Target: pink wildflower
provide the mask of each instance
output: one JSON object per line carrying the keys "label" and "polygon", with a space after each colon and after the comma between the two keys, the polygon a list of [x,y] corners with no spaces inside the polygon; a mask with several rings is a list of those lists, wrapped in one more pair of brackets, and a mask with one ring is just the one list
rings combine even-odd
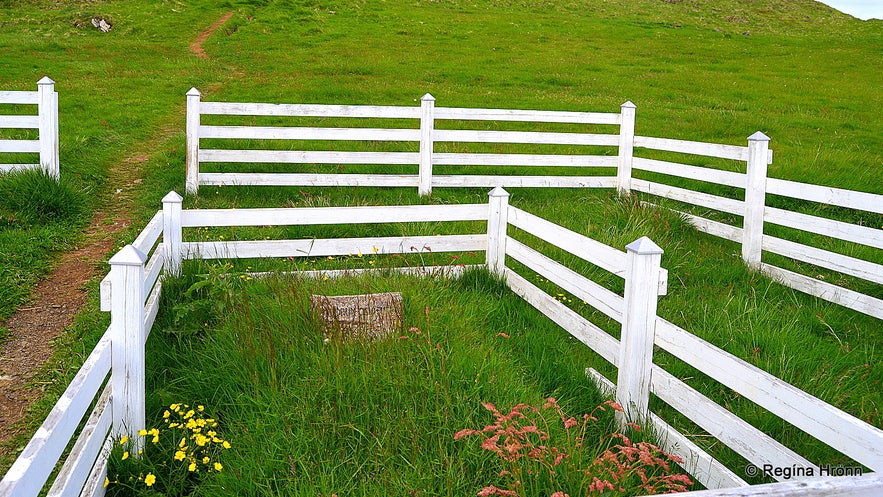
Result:
{"label": "pink wildflower", "polygon": [[501,489],[493,485],[491,485],[481,489],[477,494],[478,497],[485,497],[492,496],[496,495],[504,497],[518,497],[518,493],[516,491],[508,490]]}

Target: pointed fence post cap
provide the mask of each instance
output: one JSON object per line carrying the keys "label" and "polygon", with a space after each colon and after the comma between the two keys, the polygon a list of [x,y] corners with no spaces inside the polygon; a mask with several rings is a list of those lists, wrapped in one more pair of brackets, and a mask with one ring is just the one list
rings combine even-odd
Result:
{"label": "pointed fence post cap", "polygon": [[47,76],[42,77],[37,83],[39,85],[54,85],[55,82]]}
{"label": "pointed fence post cap", "polygon": [[426,93],[422,98],[421,96],[421,101],[434,101],[436,100],[434,96],[429,93]]}
{"label": "pointed fence post cap", "polygon": [[201,92],[197,89],[194,87],[193,87],[185,94],[188,96],[201,96]]}
{"label": "pointed fence post cap", "polygon": [[488,193],[489,197],[509,197],[510,195],[506,190],[501,187],[497,186],[492,190]]}
{"label": "pointed fence post cap", "polygon": [[623,108],[632,108],[632,109],[636,108],[636,105],[630,101],[627,101],[620,106]]}
{"label": "pointed fence post cap", "polygon": [[108,263],[113,266],[119,265],[138,266],[143,265],[147,258],[143,253],[130,244],[124,247],[112,257],[109,259]]}
{"label": "pointed fence post cap", "polygon": [[648,237],[644,236],[626,246],[627,251],[641,255],[663,254],[664,251]]}
{"label": "pointed fence post cap", "polygon": [[769,137],[760,131],[755,132],[755,133],[748,137],[749,142],[750,141],[770,141],[770,137]]}
{"label": "pointed fence post cap", "polygon": [[162,198],[162,203],[180,203],[183,201],[183,197],[175,191],[171,191]]}

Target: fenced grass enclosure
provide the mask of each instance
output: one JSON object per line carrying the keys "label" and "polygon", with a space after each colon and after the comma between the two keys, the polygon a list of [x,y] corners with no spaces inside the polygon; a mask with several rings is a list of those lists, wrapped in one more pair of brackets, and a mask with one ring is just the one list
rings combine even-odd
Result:
{"label": "fenced grass enclosure", "polygon": [[[883,489],[883,430],[876,428],[722,350],[656,315],[657,298],[666,293],[668,273],[660,266],[663,250],[645,236],[628,245],[625,253],[510,205],[508,192],[495,187],[486,204],[241,209],[182,209],[182,197],[172,191],[139,236],[110,259],[111,272],[101,283],[101,309],[111,313],[110,326],[65,392],[0,484],[0,496],[39,496],[52,475],[47,495],[102,495],[110,445],[123,434],[133,437],[145,424],[145,342],[157,315],[164,278],[175,278],[185,260],[346,256],[360,253],[407,254],[420,247],[431,247],[432,252],[485,252],[485,266],[516,294],[617,368],[616,383],[589,369],[586,373],[603,389],[610,389],[630,417],[653,425],[664,448],[684,459],[683,467],[708,489],[694,495],[878,495]],[[807,460],[652,362],[655,345],[865,467],[862,476],[813,478],[751,487],[739,476],[648,409],[651,392],[757,467],[818,468],[817,463]],[[281,226],[447,222],[476,222],[486,229],[458,234],[354,238],[211,241],[189,241],[183,234],[202,228],[224,226]],[[514,237],[516,231],[558,248],[624,280],[623,294],[616,293]],[[524,273],[535,272],[622,325],[619,340],[529,281]],[[315,273],[331,277],[340,275],[340,270]],[[445,272],[428,266],[423,272]]]}
{"label": "fenced grass enclosure", "polygon": [[[23,136],[10,139],[4,134],[0,134],[0,172],[24,169],[41,169],[54,179],[59,177],[58,95],[54,88],[54,81],[46,76],[38,81],[36,91],[0,91],[0,110],[5,111],[0,116],[0,132],[7,130],[25,130]],[[15,157],[25,161],[29,156],[38,158],[38,163],[5,163],[5,157]],[[36,112],[28,112],[28,108],[32,109],[36,105]]]}
{"label": "fenced grass enclosure", "polygon": [[[622,193],[637,192],[651,202],[663,202],[682,213],[698,230],[740,244],[745,263],[787,286],[883,320],[883,295],[877,295],[883,280],[883,221],[883,196],[767,177],[772,158],[768,137],[759,131],[749,137],[746,147],[635,135],[636,105],[626,101],[619,113],[606,113],[436,107],[434,98],[427,93],[416,106],[327,105],[205,102],[196,88],[187,93],[186,192],[197,193],[200,185],[236,185],[417,187],[419,195],[429,195],[434,187],[498,187],[615,188]],[[818,278],[813,267],[834,271],[856,283],[850,288]],[[374,168],[374,172],[355,174],[339,172],[341,167]],[[776,257],[797,261],[797,267],[783,268]],[[339,127],[316,126],[336,118]],[[382,121],[410,128],[377,127]],[[808,202],[812,208],[795,207],[793,200]],[[517,130],[498,129],[500,124],[515,125]],[[542,175],[523,173],[542,167]],[[290,125],[298,119],[311,126]],[[549,130],[541,129],[549,123],[560,127]]]}

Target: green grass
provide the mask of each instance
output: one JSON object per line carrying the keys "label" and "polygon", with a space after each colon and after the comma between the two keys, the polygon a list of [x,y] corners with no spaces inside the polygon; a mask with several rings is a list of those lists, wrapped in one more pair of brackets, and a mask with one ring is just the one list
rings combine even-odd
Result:
{"label": "green grass", "polygon": [[[682,1],[588,2],[445,1],[235,2],[216,6],[208,2],[135,2],[12,2],[0,12],[0,45],[6,47],[1,89],[30,89],[43,74],[54,78],[61,103],[61,174],[91,194],[77,223],[0,229],[1,274],[8,274],[0,305],[7,313],[19,304],[56,254],[72,243],[91,211],[111,201],[108,170],[130,154],[149,153],[137,195],[133,226],[122,241],[129,241],[160,206],[159,200],[171,189],[184,192],[184,94],[192,85],[203,91],[203,100],[413,105],[428,91],[437,98],[437,105],[616,112],[627,99],[637,104],[637,134],[742,145],[758,129],[770,136],[775,154],[770,176],[883,194],[882,100],[874,64],[883,48],[881,21],[858,22],[815,2]],[[881,425],[880,321],[781,287],[745,270],[735,244],[694,232],[672,215],[618,200],[606,191],[512,189],[512,204],[619,248],[647,234],[666,251],[662,265],[670,270],[670,293],[659,301],[661,315],[720,347],[877,426]],[[417,199],[414,189],[202,188],[200,196],[185,198],[185,208],[486,202],[486,191],[436,188],[431,199]],[[837,456],[688,368],[659,353],[657,361],[710,396],[772,433],[812,460],[837,462]],[[191,239],[267,236],[366,236],[371,227],[217,231],[190,234]],[[866,216],[780,199],[770,199],[771,204],[882,227],[880,216]],[[50,399],[62,390],[80,356],[63,352],[46,374]],[[229,9],[237,13],[204,44],[210,60],[197,59],[186,50],[196,35]],[[532,312],[515,305],[501,317],[523,330],[547,325]],[[567,384],[567,375],[536,367],[530,378],[545,393]],[[104,322],[95,312],[69,333],[93,345]],[[552,254],[618,291],[619,280],[552,250]],[[409,229],[429,234],[462,228],[463,224],[383,228],[391,236]],[[831,248],[882,263],[880,251],[830,243]],[[87,24],[93,14],[110,18],[115,29],[103,35]],[[881,287],[845,279],[847,285],[879,297]],[[615,334],[617,327],[575,302],[574,306]],[[35,426],[48,410],[49,399],[35,408],[29,422]],[[774,262],[815,275],[814,268],[770,258]],[[603,363],[591,355],[580,364],[605,370]],[[524,344],[547,361],[542,342]],[[342,261],[314,261],[314,266],[329,267]],[[712,162],[718,167],[738,170],[739,165]],[[569,346],[575,358],[584,353],[580,346]],[[273,297],[248,294],[252,302]],[[713,193],[738,196],[736,192],[712,189]],[[697,432],[686,422],[675,421],[691,433]],[[572,397],[596,398],[588,390]],[[736,468],[738,457],[722,454]],[[267,467],[285,472],[284,462]],[[819,271],[829,281],[838,275]]]}

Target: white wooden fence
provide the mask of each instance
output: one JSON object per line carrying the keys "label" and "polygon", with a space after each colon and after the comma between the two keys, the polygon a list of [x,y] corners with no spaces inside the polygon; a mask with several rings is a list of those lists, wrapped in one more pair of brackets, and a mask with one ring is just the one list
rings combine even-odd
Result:
{"label": "white wooden fence", "polygon": [[[417,187],[420,195],[428,195],[434,187],[615,187],[617,178],[610,176],[503,176],[498,174],[440,175],[432,169],[437,166],[472,166],[483,169],[499,166],[558,166],[574,168],[616,168],[623,158],[612,155],[535,154],[503,153],[443,153],[434,151],[434,144],[450,142],[471,143],[563,145],[580,146],[620,147],[620,138],[634,133],[634,106],[629,102],[623,104],[623,113],[602,113],[435,107],[435,98],[428,94],[422,97],[420,107],[203,102],[199,91],[193,87],[187,94],[187,117],[186,192],[196,193],[200,185],[353,186],[395,187]],[[208,115],[390,119],[411,119],[420,127],[399,129],[353,127],[343,128],[232,126],[204,125],[201,118]],[[207,163],[356,164],[414,165],[414,174],[334,174],[227,172],[200,172],[200,166]],[[404,150],[391,152],[363,151],[261,150],[203,149],[199,141],[204,139],[235,139],[304,141],[315,140],[369,142],[399,142]],[[496,121],[619,126],[621,134],[473,130],[465,129],[436,129],[436,122],[445,120],[474,121]]]}
{"label": "white wooden fence", "polygon": [[[684,458],[684,468],[711,490],[746,486],[746,482],[647,409],[651,392],[758,467],[793,468],[818,467],[652,363],[654,344],[873,471],[858,477],[820,479],[738,489],[737,494],[727,490],[696,495],[766,495],[818,497],[824,495],[879,495],[883,490],[883,432],[708,343],[656,315],[657,296],[666,292],[667,272],[660,267],[662,250],[647,238],[638,239],[622,252],[508,205],[508,193],[498,187],[490,193],[490,204],[272,209],[182,210],[182,198],[173,191],[163,199],[163,206],[132,244],[125,247],[110,259],[111,272],[101,285],[101,309],[112,313],[109,328],[39,430],[0,483],[1,497],[29,497],[39,495],[71,440],[76,440],[47,494],[53,496],[102,495],[108,451],[114,437],[134,434],[145,426],[144,345],[158,310],[162,273],[175,275],[185,259],[342,256],[360,253],[413,253],[412,247],[430,247],[433,252],[485,251],[488,268],[504,277],[509,288],[619,369],[616,385],[593,370],[586,371],[603,388],[610,389],[630,417],[653,423],[666,449]],[[487,221],[487,230],[472,234],[304,240],[269,240],[214,242],[184,242],[183,230],[203,227],[435,222],[440,221]],[[620,296],[508,235],[509,226],[525,231],[576,256],[625,279],[625,292]],[[510,257],[622,324],[621,342],[528,281],[505,263]],[[77,426],[85,419],[84,427],[77,434]]]}
{"label": "white wooden fence", "polygon": [[762,260],[763,251],[780,255],[877,284],[883,284],[883,265],[874,262],[765,234],[764,229],[768,223],[877,249],[883,249],[883,230],[875,226],[865,226],[791,211],[766,205],[768,195],[781,196],[873,214],[883,214],[883,195],[860,192],[777,179],[767,177],[767,166],[771,161],[771,154],[767,149],[769,138],[759,132],[751,136],[747,147],[735,147],[655,138],[635,137],[635,147],[734,160],[747,163],[746,172],[741,173],[636,157],[633,163],[633,169],[710,183],[744,190],[743,200],[712,195],[661,183],[632,178],[629,187],[634,190],[742,217],[742,226],[738,227],[690,214],[682,213],[698,230],[742,244],[742,260],[751,267],[790,287],[883,320],[883,300],[824,281],[775,266]]}
{"label": "white wooden fence", "polygon": [[39,154],[39,164],[0,164],[0,173],[18,169],[40,168],[54,178],[59,179],[58,93],[54,91],[54,81],[46,76],[37,82],[38,91],[0,91],[0,104],[29,105],[37,105],[37,115],[0,115],[0,129],[38,129],[38,140],[9,139],[0,139],[0,153]]}
{"label": "white wooden fence", "polygon": [[[419,195],[429,194],[433,187],[525,187],[616,188],[623,193],[638,191],[743,217],[741,228],[684,213],[702,231],[741,243],[743,259],[748,265],[793,288],[883,320],[883,300],[762,262],[763,250],[883,285],[883,265],[763,234],[765,222],[883,249],[883,230],[766,206],[767,193],[880,214],[883,210],[883,195],[879,195],[768,178],[767,167],[772,161],[768,137],[758,132],[749,137],[747,146],[724,145],[635,135],[635,105],[627,101],[618,113],[594,113],[436,107],[432,95],[423,96],[420,107],[398,107],[202,102],[199,90],[191,89],[187,96],[187,193],[197,193],[199,185],[417,186]],[[201,149],[200,139],[399,141],[419,143],[419,152],[381,152]],[[225,126],[201,125],[203,115],[419,119],[418,129]],[[410,164],[418,166],[417,175],[361,174],[254,173],[200,173],[201,163],[269,163],[370,164]],[[443,142],[601,146],[616,147],[618,155],[435,153],[433,144]],[[450,130],[435,129],[437,120],[467,120],[545,122],[620,126],[618,134],[511,131]],[[433,166],[468,165],[484,168],[515,165],[590,168],[616,168],[616,176],[551,176],[435,175]],[[744,200],[723,197],[633,177],[638,170],[744,189]],[[641,157],[653,150],[730,160],[745,164],[745,174]]]}

